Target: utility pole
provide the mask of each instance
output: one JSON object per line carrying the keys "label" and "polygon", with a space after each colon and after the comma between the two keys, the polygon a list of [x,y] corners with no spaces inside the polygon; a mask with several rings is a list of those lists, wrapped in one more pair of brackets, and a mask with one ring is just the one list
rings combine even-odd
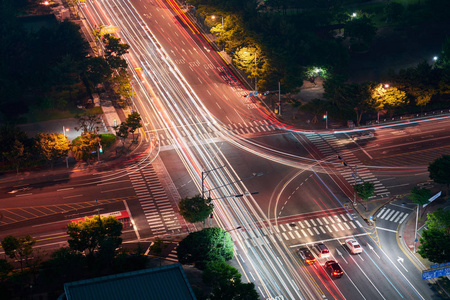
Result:
{"label": "utility pole", "polygon": [[282,113],[281,112],[281,90],[280,79],[278,83],[279,91],[279,115],[280,117]]}
{"label": "utility pole", "polygon": [[219,167],[205,171],[202,171],[202,197],[204,200],[204,191],[205,193],[204,185],[204,181],[207,177],[209,173],[215,170],[220,169],[225,167],[226,166],[221,166]]}

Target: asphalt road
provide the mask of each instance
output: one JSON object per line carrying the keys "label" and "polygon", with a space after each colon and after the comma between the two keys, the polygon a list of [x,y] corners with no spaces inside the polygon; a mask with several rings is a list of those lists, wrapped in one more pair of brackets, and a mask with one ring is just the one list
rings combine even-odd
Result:
{"label": "asphalt road", "polygon": [[[89,23],[115,24],[121,27],[120,35],[132,47],[127,59],[134,69],[136,96],[135,106],[143,117],[145,131],[156,140],[161,161],[143,164],[134,163],[125,171],[87,175],[76,178],[49,178],[6,186],[1,204],[11,212],[9,219],[17,218],[15,209],[20,209],[37,225],[38,210],[44,212],[44,206],[59,206],[63,212],[85,209],[88,214],[95,211],[94,199],[100,199],[105,209],[118,209],[114,205],[128,206],[136,222],[135,228],[127,234],[127,239],[134,240],[185,233],[186,227],[176,215],[176,199],[198,193],[202,185],[201,172],[208,172],[205,187],[216,201],[215,222],[227,229],[243,226],[232,233],[244,272],[256,285],[263,298],[294,299],[306,298],[427,299],[433,296],[427,284],[417,279],[417,273],[401,254],[392,236],[408,210],[397,208],[381,214],[380,230],[374,233],[348,205],[352,199],[351,185],[356,181],[373,181],[376,185],[376,199],[384,199],[394,194],[407,192],[416,184],[427,180],[426,164],[448,148],[446,143],[448,139],[447,120],[436,121],[391,128],[373,128],[374,138],[355,141],[351,139],[353,133],[326,132],[317,134],[287,131],[262,108],[243,96],[247,92],[213,49],[177,7],[151,1],[133,1],[136,11],[126,3],[112,1],[108,3],[89,2],[84,8]],[[306,266],[297,258],[296,249],[302,245],[310,246],[319,241],[325,242],[346,273],[341,279],[331,280],[319,263],[313,266]],[[68,219],[44,220],[44,232],[37,229],[32,232],[42,240],[47,235],[56,237],[51,246],[58,247],[64,240],[62,229],[54,228]],[[343,240],[353,235],[366,250],[360,255],[353,256],[342,246]],[[232,195],[258,191],[258,196],[237,198]],[[7,194],[12,188],[32,187],[14,194]],[[12,227],[12,233],[24,232]]]}

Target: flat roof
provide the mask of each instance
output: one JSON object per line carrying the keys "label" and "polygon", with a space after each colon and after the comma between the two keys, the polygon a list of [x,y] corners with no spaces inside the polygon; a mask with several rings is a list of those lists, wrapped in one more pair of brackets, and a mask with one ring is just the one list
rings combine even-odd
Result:
{"label": "flat roof", "polygon": [[64,284],[65,295],[67,300],[77,300],[102,299],[115,300],[156,299],[160,300],[187,299],[196,299],[191,287],[180,264],[175,264],[166,266],[112,275],[96,278],[68,283]]}

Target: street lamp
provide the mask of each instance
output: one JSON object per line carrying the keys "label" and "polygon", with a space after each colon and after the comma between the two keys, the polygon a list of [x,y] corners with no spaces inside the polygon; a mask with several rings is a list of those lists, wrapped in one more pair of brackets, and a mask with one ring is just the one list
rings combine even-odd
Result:
{"label": "street lamp", "polygon": [[66,136],[66,132],[70,131],[69,130],[69,128],[65,128],[65,126],[63,126],[63,133],[65,138]]}
{"label": "street lamp", "polygon": [[352,13],[352,18],[356,18],[357,17],[357,13],[353,12],[355,13]]}
{"label": "street lamp", "polygon": [[[223,16],[221,16],[222,26],[222,32],[224,29],[224,20]],[[216,17],[214,14],[211,18],[212,18],[214,21]]]}

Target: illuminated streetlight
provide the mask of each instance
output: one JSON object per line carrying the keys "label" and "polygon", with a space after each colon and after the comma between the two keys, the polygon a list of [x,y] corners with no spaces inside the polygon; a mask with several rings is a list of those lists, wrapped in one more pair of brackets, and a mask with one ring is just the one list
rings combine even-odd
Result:
{"label": "illuminated streetlight", "polygon": [[69,128],[65,128],[65,126],[63,126],[63,133],[65,138],[66,136],[66,132],[69,132]]}
{"label": "illuminated streetlight", "polygon": [[391,86],[390,85],[386,83],[385,85],[384,83],[384,88],[387,89]]}
{"label": "illuminated streetlight", "polygon": [[357,14],[357,13],[354,12],[352,15],[352,18],[356,18]]}

